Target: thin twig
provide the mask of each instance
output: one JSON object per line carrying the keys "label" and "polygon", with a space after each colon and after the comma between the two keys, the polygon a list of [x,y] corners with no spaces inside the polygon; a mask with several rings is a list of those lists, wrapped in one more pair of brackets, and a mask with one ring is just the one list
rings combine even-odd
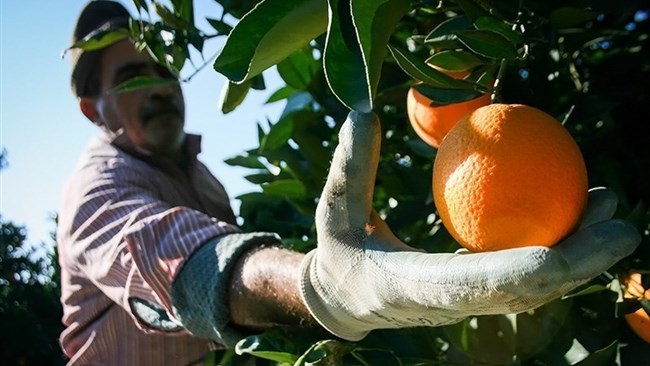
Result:
{"label": "thin twig", "polygon": [[195,68],[195,70],[192,74],[185,78],[180,81],[184,82],[188,82],[196,75],[216,58],[220,52],[221,51],[217,51],[217,52],[203,63],[199,68]]}
{"label": "thin twig", "polygon": [[501,100],[501,90],[502,80],[505,74],[506,64],[507,66],[507,61],[505,58],[501,60],[497,76],[494,83],[493,92],[491,96],[491,103],[499,103]]}

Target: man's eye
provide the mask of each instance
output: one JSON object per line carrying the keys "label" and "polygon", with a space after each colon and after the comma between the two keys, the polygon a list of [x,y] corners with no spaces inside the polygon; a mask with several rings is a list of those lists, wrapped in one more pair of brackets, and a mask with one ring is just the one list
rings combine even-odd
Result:
{"label": "man's eye", "polygon": [[158,65],[156,69],[159,77],[167,79],[172,79],[176,80],[177,78],[177,76],[168,69],[166,67]]}
{"label": "man's eye", "polygon": [[118,84],[121,83],[125,82],[131,79],[144,75],[144,73],[138,72],[128,72],[130,73],[125,73],[120,75],[117,79]]}

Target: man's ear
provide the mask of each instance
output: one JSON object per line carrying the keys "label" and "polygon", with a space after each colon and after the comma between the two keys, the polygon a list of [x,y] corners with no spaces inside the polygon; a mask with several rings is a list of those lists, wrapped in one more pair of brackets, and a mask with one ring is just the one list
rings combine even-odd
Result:
{"label": "man's ear", "polygon": [[97,110],[96,105],[97,100],[95,98],[87,97],[80,97],[79,100],[80,109],[83,114],[91,121],[95,124],[99,126],[103,126],[103,123],[99,119],[99,114]]}

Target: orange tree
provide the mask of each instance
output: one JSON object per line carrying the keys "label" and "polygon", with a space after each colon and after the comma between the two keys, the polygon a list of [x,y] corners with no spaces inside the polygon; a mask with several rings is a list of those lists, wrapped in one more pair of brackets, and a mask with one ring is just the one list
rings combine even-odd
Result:
{"label": "orange tree", "polygon": [[[3,330],[0,334],[0,365],[63,365],[65,360],[58,345],[58,337],[63,328],[61,324],[62,310],[60,305],[59,272],[56,252],[43,254],[36,247],[28,245],[26,229],[9,220],[0,213],[0,322]],[[6,150],[0,148],[0,172],[9,165]],[[50,237],[54,242],[54,233]]]}
{"label": "orange tree", "polygon": [[[156,21],[132,23],[130,35],[159,61],[178,73],[191,58],[192,48],[201,52],[205,41],[222,35],[226,42],[213,64],[215,70],[230,79],[222,91],[221,110],[227,113],[239,105],[251,88],[264,88],[264,72],[274,66],[285,84],[271,95],[269,102],[286,101],[284,112],[273,122],[259,126],[259,144],[226,162],[251,169],[247,179],[262,189],[239,197],[244,229],[277,231],[291,248],[304,252],[316,246],[313,215],[336,140],[336,132],[349,110],[374,111],[380,115],[384,135],[374,205],[399,237],[410,245],[434,252],[449,252],[459,248],[439,221],[431,192],[432,165],[437,151],[420,140],[407,122],[406,93],[416,80],[418,91],[440,106],[464,101],[486,94],[503,103],[521,103],[539,108],[561,120],[580,146],[588,168],[589,186],[609,186],[621,199],[615,216],[635,222],[644,239],[634,254],[575,292],[526,314],[474,317],[450,326],[373,332],[361,342],[349,343],[318,332],[287,333],[275,330],[241,340],[236,349],[213,353],[205,363],[237,365],[254,356],[260,364],[283,365],[323,364],[406,365],[639,365],[650,358],[650,346],[628,328],[622,315],[650,307],[648,300],[624,300],[621,277],[629,270],[650,270],[649,222],[650,184],[649,114],[650,56],[648,48],[649,9],[646,1],[609,2],[584,0],[559,1],[491,0],[216,0],[223,8],[223,14],[203,14],[213,29],[197,29],[192,0],[153,1],[133,0],[138,10]],[[127,36],[123,34],[96,34],[79,46],[90,47]],[[469,73],[465,79],[454,79],[437,69]],[[150,86],[143,79],[125,87]]]}

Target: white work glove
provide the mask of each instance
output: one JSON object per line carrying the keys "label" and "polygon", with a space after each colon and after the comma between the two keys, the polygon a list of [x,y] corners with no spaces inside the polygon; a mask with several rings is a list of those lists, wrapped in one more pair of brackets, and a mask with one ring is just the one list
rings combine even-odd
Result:
{"label": "white work glove", "polygon": [[322,326],[335,335],[351,341],[361,340],[372,329],[444,325],[454,323],[472,315],[517,313],[533,309],[559,297],[603,272],[622,258],[632,253],[641,239],[635,228],[622,220],[610,220],[616,207],[616,195],[605,189],[590,191],[589,207],[580,229],[564,241],[551,248],[537,246],[473,254],[462,250],[456,253],[428,254],[410,247],[398,239],[372,209],[372,200],[380,147],[380,124],[376,115],[351,112],[340,131],[340,139],[316,213],[318,247],[309,253],[303,262],[301,276],[301,295],[310,312]]}

